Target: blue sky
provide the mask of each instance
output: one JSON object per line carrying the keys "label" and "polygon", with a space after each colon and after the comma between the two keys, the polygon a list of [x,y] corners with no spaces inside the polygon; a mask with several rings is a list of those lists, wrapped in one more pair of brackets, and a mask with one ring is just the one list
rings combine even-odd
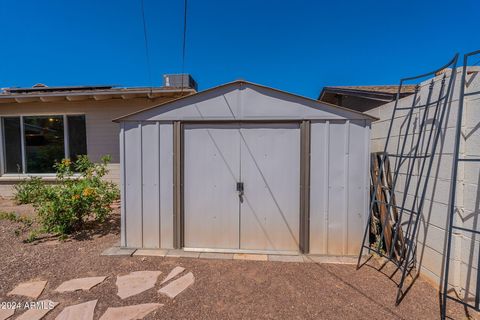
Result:
{"label": "blue sky", "polygon": [[[199,89],[204,89],[237,79],[243,79],[314,98],[318,97],[321,87],[329,85],[352,85],[397,84],[400,77],[416,75],[443,65],[457,52],[463,53],[480,49],[480,0],[434,1],[393,0],[384,1],[309,1],[303,0],[287,1],[247,0],[237,1],[189,0],[185,72],[191,73],[199,84]],[[74,85],[115,84],[125,86],[162,85],[162,74],[182,72],[183,0],[144,0],[148,37],[152,84],[149,80],[145,52],[140,0],[88,0],[76,1],[0,0],[1,49],[0,54],[0,87],[17,86],[29,86],[41,82],[51,86]]]}

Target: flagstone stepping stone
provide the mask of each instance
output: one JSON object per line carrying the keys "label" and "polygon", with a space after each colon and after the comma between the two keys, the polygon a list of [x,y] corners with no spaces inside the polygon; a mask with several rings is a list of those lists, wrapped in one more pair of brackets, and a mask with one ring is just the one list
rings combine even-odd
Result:
{"label": "flagstone stepping stone", "polygon": [[114,307],[116,308],[111,307],[106,310],[99,320],[132,320],[143,319],[147,315],[158,308],[164,305],[163,304],[155,303],[150,303],[146,304],[133,305],[124,307]]}
{"label": "flagstone stepping stone", "polygon": [[54,302],[50,300],[45,300],[41,301],[35,302],[36,306],[33,308],[29,309],[18,317],[17,316],[16,320],[38,320],[42,319],[45,315],[55,308],[58,304],[57,302]]}
{"label": "flagstone stepping stone", "polygon": [[96,306],[98,300],[92,300],[87,302],[66,307],[60,313],[54,320],[92,320],[94,315],[94,310]]}
{"label": "flagstone stepping stone", "polygon": [[61,293],[66,292],[70,292],[80,290],[88,290],[104,281],[106,277],[104,276],[100,276],[102,277],[90,277],[73,279],[68,281],[63,282],[60,286],[54,290]]}
{"label": "flagstone stepping stone", "polygon": [[29,297],[35,299],[39,297],[43,291],[47,283],[47,281],[30,281],[32,282],[27,282],[21,283],[15,287],[12,291],[11,291],[6,295],[17,295]]}
{"label": "flagstone stepping stone", "polygon": [[153,288],[159,276],[162,272],[160,271],[136,271],[122,276],[118,275],[116,283],[118,290],[117,295],[122,299],[139,294],[140,293],[149,289]]}
{"label": "flagstone stepping stone", "polygon": [[167,285],[159,290],[158,292],[167,296],[171,298],[172,299],[176,297],[176,296],[187,288],[194,283],[195,279],[193,273],[189,272],[189,273],[171,282]]}
{"label": "flagstone stepping stone", "polygon": [[0,320],[5,320],[9,318],[14,314],[15,310],[16,309],[0,309]]}
{"label": "flagstone stepping stone", "polygon": [[172,279],[181,273],[186,269],[178,266],[174,268],[161,283],[162,284]]}

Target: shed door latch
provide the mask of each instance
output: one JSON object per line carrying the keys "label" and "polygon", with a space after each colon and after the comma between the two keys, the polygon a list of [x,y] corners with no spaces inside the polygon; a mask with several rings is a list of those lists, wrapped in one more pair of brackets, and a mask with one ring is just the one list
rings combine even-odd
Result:
{"label": "shed door latch", "polygon": [[244,190],[244,183],[242,182],[237,182],[236,185],[236,191],[243,194]]}
{"label": "shed door latch", "polygon": [[242,182],[237,182],[236,185],[236,190],[238,193],[239,199],[240,197],[240,202],[243,203],[244,187],[244,183]]}

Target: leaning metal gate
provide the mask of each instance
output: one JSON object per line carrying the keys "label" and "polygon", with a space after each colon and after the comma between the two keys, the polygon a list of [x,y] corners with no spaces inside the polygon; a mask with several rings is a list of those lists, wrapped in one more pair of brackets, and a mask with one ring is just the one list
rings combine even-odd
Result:
{"label": "leaning metal gate", "polygon": [[[416,257],[416,241],[419,222],[421,218],[434,158],[437,148],[438,142],[444,128],[444,120],[454,85],[458,54],[452,60],[442,67],[434,71],[414,77],[401,79],[394,106],[385,143],[384,150],[380,155],[377,163],[378,173],[372,180],[369,218],[365,229],[357,265],[357,269],[367,262],[361,263],[364,250],[367,249],[369,253],[373,252],[393,263],[401,275],[398,285],[396,304],[400,303],[406,292],[413,282],[405,289],[405,281],[415,267]],[[412,82],[416,82],[410,105],[402,107],[399,101],[404,86]],[[374,244],[367,242],[374,219],[380,223],[380,231]],[[392,177],[385,177],[384,170],[386,166],[393,168]],[[374,217],[373,212],[383,212],[381,216]],[[447,78],[448,68],[452,70],[451,76]],[[427,83],[419,81],[434,77]],[[383,185],[386,179],[390,182],[388,186]],[[427,95],[421,94],[427,90]]]}
{"label": "leaning metal gate", "polygon": [[[459,226],[454,223],[454,217],[457,209],[456,202],[457,180],[459,163],[464,162],[476,163],[480,164],[480,158],[476,157],[477,158],[460,157],[460,148],[462,132],[462,123],[465,94],[465,88],[467,85],[466,76],[467,78],[467,67],[469,62],[469,58],[480,56],[480,50],[464,54],[462,73],[456,128],[455,143],[452,177],[451,193],[449,203],[448,222],[447,247],[446,251],[444,275],[442,290],[443,299],[441,316],[443,320],[446,318],[447,304],[448,300],[452,300],[474,310],[480,311],[480,274],[477,270],[475,294],[474,304],[470,303],[465,299],[461,299],[448,294],[448,286],[450,266],[451,262],[450,260],[452,245],[452,241],[453,231],[462,232],[472,235],[479,235],[480,231],[476,229]],[[474,246],[469,250],[476,250]],[[480,265],[479,260],[477,266]],[[465,295],[468,296],[468,291]]]}

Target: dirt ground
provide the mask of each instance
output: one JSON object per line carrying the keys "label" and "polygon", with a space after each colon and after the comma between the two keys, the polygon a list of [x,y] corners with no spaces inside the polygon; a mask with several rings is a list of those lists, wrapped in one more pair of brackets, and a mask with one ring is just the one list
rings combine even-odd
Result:
{"label": "dirt ground", "polygon": [[[51,237],[32,243],[21,242],[27,234],[14,235],[20,223],[0,220],[0,301],[13,301],[14,298],[5,295],[19,283],[30,280],[49,280],[39,300],[48,298],[61,304],[45,318],[53,320],[65,306],[99,298],[95,312],[95,319],[99,318],[107,308],[132,304],[158,302],[165,305],[144,319],[436,319],[440,317],[438,292],[424,280],[418,279],[399,306],[395,307],[396,284],[385,275],[368,265],[357,271],[353,265],[269,262],[151,257],[120,257],[100,256],[101,251],[119,242],[119,210],[103,228],[92,227],[89,231],[63,242]],[[115,278],[117,274],[143,270],[160,270],[165,276],[174,266],[182,266],[195,275],[195,284],[172,300],[157,293],[158,287],[123,300],[116,296]],[[58,294],[52,292],[62,281],[85,276],[108,276],[107,280],[90,291]],[[16,211],[24,215],[32,215],[32,209],[28,206],[17,207],[10,201],[0,199],[0,211]],[[455,319],[467,319],[464,308],[449,302],[449,315]]]}

